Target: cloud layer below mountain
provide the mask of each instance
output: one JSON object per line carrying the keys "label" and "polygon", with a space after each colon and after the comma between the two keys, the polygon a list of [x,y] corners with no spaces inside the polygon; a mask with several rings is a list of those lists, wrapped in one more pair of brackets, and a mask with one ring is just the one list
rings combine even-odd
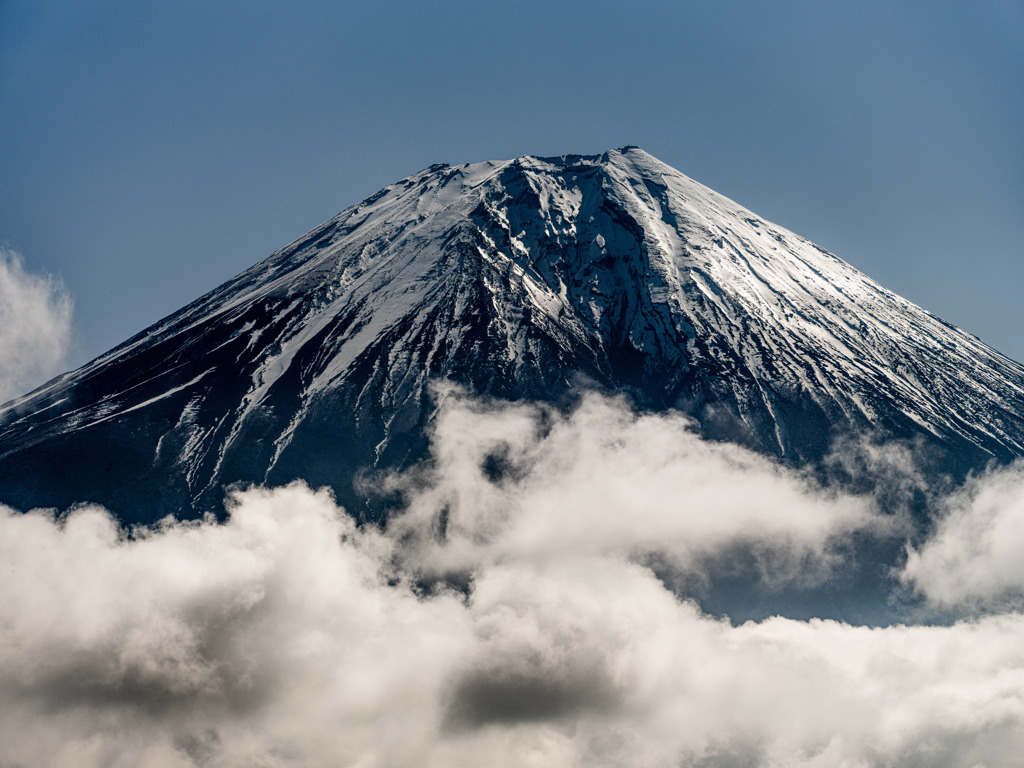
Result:
{"label": "cloud layer below mountain", "polygon": [[[731,561],[753,582],[776,589],[825,579],[848,565],[842,543],[853,535],[889,540],[907,535],[906,521],[881,514],[869,498],[838,494],[736,447],[702,442],[680,416],[637,416],[619,401],[590,396],[568,417],[534,405],[488,405],[449,389],[442,394],[431,465],[384,482],[406,498],[407,510],[385,530],[356,526],[326,493],[300,485],[235,492],[228,521],[165,522],[152,529],[123,530],[105,510],[85,505],[65,513],[1,511],[0,521],[0,764],[65,766],[738,766],[1005,765],[1024,748],[1024,618],[1005,601],[1021,577],[996,557],[993,578],[954,590],[956,568],[988,568],[985,525],[1012,527],[1021,514],[1016,473],[998,473],[950,497],[935,535],[912,550],[903,579],[938,604],[959,605],[974,594],[1001,595],[1000,610],[943,626],[861,627],[835,621],[776,618],[736,625],[703,612],[677,585],[706,583]],[[974,534],[968,553],[949,555],[960,525]]]}
{"label": "cloud layer below mountain", "polygon": [[15,252],[0,247],[0,404],[21,394],[27,389],[40,384],[60,370],[68,350],[71,336],[71,318],[73,302],[61,281],[51,276],[34,274],[25,270],[23,259]]}

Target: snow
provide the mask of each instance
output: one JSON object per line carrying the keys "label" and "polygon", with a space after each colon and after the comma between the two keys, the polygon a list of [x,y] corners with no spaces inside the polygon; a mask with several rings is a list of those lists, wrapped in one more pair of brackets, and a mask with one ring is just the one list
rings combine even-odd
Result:
{"label": "snow", "polygon": [[118,404],[112,404],[104,410],[106,414],[99,418],[89,421],[81,426],[90,427],[111,419],[120,417],[126,414],[149,406],[155,403],[170,397],[178,392],[188,389],[197,383],[210,373],[212,368],[200,374],[184,384],[168,390],[156,396],[129,407],[122,407]]}

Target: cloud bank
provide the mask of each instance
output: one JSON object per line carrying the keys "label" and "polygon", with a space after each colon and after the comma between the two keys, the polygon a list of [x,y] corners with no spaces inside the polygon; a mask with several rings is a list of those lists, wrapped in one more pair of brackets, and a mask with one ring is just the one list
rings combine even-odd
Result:
{"label": "cloud bank", "polygon": [[894,528],[868,500],[831,493],[736,447],[702,443],[679,416],[637,416],[619,402],[591,396],[567,417],[533,405],[486,405],[449,390],[438,419],[431,467],[388,481],[406,495],[407,511],[384,530],[357,526],[327,493],[299,485],[234,492],[228,521],[165,522],[152,529],[123,530],[103,509],[85,505],[58,516],[46,511],[0,513],[0,764],[75,766],[666,766],[993,766],[1010,764],[1024,749],[1024,616],[1009,611],[942,626],[857,627],[834,621],[777,618],[737,625],[707,615],[646,566],[652,553],[684,573],[710,578],[740,550],[750,579],[777,585],[822,576],[844,563],[836,543],[852,534],[891,536]]}
{"label": "cloud bank", "polygon": [[60,370],[69,347],[71,332],[72,301],[64,286],[56,277],[26,273],[21,255],[0,247],[0,403],[24,393],[27,389],[40,384]]}

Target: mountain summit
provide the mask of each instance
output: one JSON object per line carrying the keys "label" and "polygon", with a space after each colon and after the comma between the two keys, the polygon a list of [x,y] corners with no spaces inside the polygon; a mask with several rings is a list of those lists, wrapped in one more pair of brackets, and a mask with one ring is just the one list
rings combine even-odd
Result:
{"label": "mountain summit", "polygon": [[86,365],[0,408],[0,501],[24,508],[97,500],[129,520],[152,520],[168,513],[187,515],[219,505],[227,483],[283,483],[297,477],[331,486],[350,507],[360,504],[352,479],[366,468],[396,468],[422,457],[431,411],[429,381],[448,378],[484,395],[557,401],[584,386],[627,392],[641,409],[679,408],[695,416],[707,438],[737,441],[799,465],[821,459],[839,435],[866,430],[931,446],[955,472],[1024,455],[1024,367],[882,287],[833,255],[688,178],[635,146],[591,156],[533,157],[458,166],[436,165],[381,190],[183,309]]}

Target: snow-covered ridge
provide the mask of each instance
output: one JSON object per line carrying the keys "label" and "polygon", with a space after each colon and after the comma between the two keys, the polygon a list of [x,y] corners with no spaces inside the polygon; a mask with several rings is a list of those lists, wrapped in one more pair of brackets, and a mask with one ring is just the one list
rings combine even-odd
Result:
{"label": "snow-covered ridge", "polygon": [[460,166],[435,166],[386,187],[120,347],[0,410],[0,465],[65,446],[114,441],[117,429],[130,434],[138,473],[177,472],[190,503],[218,494],[223,482],[287,480],[314,465],[313,478],[344,489],[357,465],[393,466],[414,458],[431,409],[426,388],[431,377],[452,378],[482,392],[508,397],[556,398],[582,376],[601,387],[629,390],[643,407],[682,407],[697,416],[711,437],[738,439],[797,462],[820,456],[837,433],[866,428],[906,437],[923,435],[973,462],[1024,455],[1024,367],[883,288],[833,255],[688,178],[636,147],[591,156],[533,157]]}

